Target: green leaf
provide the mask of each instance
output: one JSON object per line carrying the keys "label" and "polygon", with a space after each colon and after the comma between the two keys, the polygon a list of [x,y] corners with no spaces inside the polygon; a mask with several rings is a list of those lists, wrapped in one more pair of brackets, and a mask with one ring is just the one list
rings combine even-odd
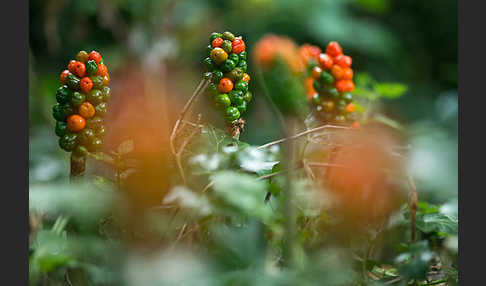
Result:
{"label": "green leaf", "polygon": [[221,199],[234,210],[267,223],[271,222],[273,215],[271,208],[264,204],[264,200],[267,189],[265,181],[260,181],[256,180],[256,177],[229,171],[223,171],[213,175],[212,177],[214,194]]}
{"label": "green leaf", "polygon": [[384,124],[395,129],[402,131],[404,130],[404,128],[401,124],[394,120],[381,114],[377,114],[372,118],[376,121]]}
{"label": "green leaf", "polygon": [[374,90],[375,90],[380,96],[391,99],[397,98],[401,96],[406,92],[408,88],[404,85],[399,83],[377,83],[373,85]]}
{"label": "green leaf", "polygon": [[430,213],[424,215],[417,219],[416,224],[418,229],[425,233],[429,233],[435,231],[450,235],[457,235],[458,231],[458,221],[457,217],[452,216],[439,213]]}

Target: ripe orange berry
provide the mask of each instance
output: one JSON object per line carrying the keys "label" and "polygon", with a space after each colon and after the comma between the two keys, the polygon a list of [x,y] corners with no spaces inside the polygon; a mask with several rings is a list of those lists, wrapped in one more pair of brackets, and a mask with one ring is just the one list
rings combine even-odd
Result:
{"label": "ripe orange berry", "polygon": [[232,52],[238,54],[242,52],[246,49],[246,46],[243,40],[239,38],[235,38],[232,43]]}
{"label": "ripe orange berry", "polygon": [[95,51],[91,51],[89,55],[89,60],[93,60],[98,64],[101,60],[101,55],[97,52]]}
{"label": "ripe orange berry", "polygon": [[80,88],[80,89],[83,93],[87,93],[92,89],[93,85],[92,81],[89,77],[85,77],[81,79],[79,84]]}
{"label": "ripe orange berry", "polygon": [[233,82],[228,78],[222,78],[219,83],[218,88],[218,90],[222,93],[226,93],[232,90],[233,88]]}
{"label": "ripe orange berry", "polygon": [[81,116],[76,114],[72,114],[74,115],[69,116],[67,120],[67,122],[68,130],[72,132],[77,132],[85,128],[86,123],[85,119]]}
{"label": "ripe orange berry", "polygon": [[108,74],[108,70],[106,66],[107,65],[101,64],[98,65],[97,75],[102,76],[102,77]]}
{"label": "ripe orange berry", "polygon": [[73,66],[73,73],[79,77],[83,77],[84,76],[86,71],[86,67],[85,64],[79,61],[76,61]]}
{"label": "ripe orange berry", "polygon": [[224,41],[222,38],[218,37],[219,38],[215,38],[212,42],[212,46],[213,48],[218,47],[220,47]]}
{"label": "ripe orange berry", "polygon": [[85,101],[78,109],[78,114],[87,119],[93,117],[95,114],[95,109],[93,105],[89,102]]}
{"label": "ripe orange berry", "polygon": [[68,69],[70,72],[74,74],[74,67],[76,63],[76,62],[75,60],[71,60],[68,65]]}
{"label": "ripe orange berry", "polygon": [[337,42],[333,41],[329,43],[326,49],[326,54],[327,54],[332,57],[335,57],[342,53],[342,49],[340,45]]}
{"label": "ripe orange berry", "polygon": [[307,77],[309,78],[306,78],[304,84],[306,88],[307,95],[309,99],[312,99],[313,96],[316,92],[313,86],[314,80],[315,79],[311,77]]}
{"label": "ripe orange berry", "polygon": [[334,63],[332,58],[328,55],[324,53],[321,53],[319,56],[319,60],[320,64],[323,69],[330,69],[333,65]]}
{"label": "ripe orange berry", "polygon": [[312,77],[315,79],[319,79],[320,75],[321,77],[322,69],[320,67],[316,66],[315,66],[312,71]]}
{"label": "ripe orange berry", "polygon": [[63,83],[65,83],[65,80],[68,74],[70,73],[69,70],[65,70],[61,73],[60,77],[60,81]]}
{"label": "ripe orange berry", "polygon": [[331,69],[331,73],[337,82],[338,81],[342,79],[343,79],[344,73],[344,69],[341,67],[337,65],[333,65]]}
{"label": "ripe orange berry", "polygon": [[353,74],[354,74],[352,69],[348,67],[347,67],[343,69],[343,75],[342,79],[352,80],[351,79],[353,78]]}
{"label": "ripe orange berry", "polygon": [[334,59],[334,63],[344,68],[346,67],[350,67],[352,64],[352,58],[348,56],[343,54],[338,54]]}
{"label": "ripe orange berry", "polygon": [[351,127],[355,129],[358,128],[359,128],[360,125],[359,124],[356,120],[355,123],[354,121]]}
{"label": "ripe orange berry", "polygon": [[350,113],[354,112],[355,110],[355,105],[352,103],[348,103],[350,104],[347,104],[345,108],[345,112]]}
{"label": "ripe orange berry", "polygon": [[244,73],[242,79],[244,81],[248,83],[249,83],[250,79],[250,76],[246,73]]}
{"label": "ripe orange berry", "polygon": [[340,93],[345,92],[350,92],[354,90],[354,83],[350,80],[338,80],[336,83],[336,88]]}

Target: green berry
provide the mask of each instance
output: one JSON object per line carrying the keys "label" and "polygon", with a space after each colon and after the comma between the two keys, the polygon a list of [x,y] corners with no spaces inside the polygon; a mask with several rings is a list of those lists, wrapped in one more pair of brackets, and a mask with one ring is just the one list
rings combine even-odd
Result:
{"label": "green berry", "polygon": [[239,104],[236,106],[238,110],[240,113],[241,114],[245,112],[246,112],[247,107],[247,103],[246,101],[242,101],[241,104]]}
{"label": "green berry", "polygon": [[75,91],[77,92],[74,92],[71,98],[71,103],[74,107],[78,107],[83,103],[86,101],[86,96],[82,93]]}
{"label": "green berry", "polygon": [[252,99],[252,93],[249,91],[247,91],[244,95],[243,97],[246,102],[249,103]]}
{"label": "green berry", "polygon": [[93,89],[100,89],[104,86],[104,82],[102,77],[100,76],[92,76],[89,78],[91,78],[93,85]]}
{"label": "green berry", "polygon": [[60,138],[59,139],[59,146],[64,150],[69,152],[72,151],[76,148],[77,144],[76,139],[77,139],[77,135],[73,133],[70,133],[66,134]]}
{"label": "green berry", "polygon": [[218,94],[213,99],[216,106],[216,107],[224,110],[225,109],[231,105],[231,101],[228,95],[229,94]]}
{"label": "green berry", "polygon": [[345,111],[346,106],[346,102],[344,100],[340,100],[336,102],[336,111],[339,113],[344,113]]}
{"label": "green berry", "polygon": [[329,85],[334,83],[334,77],[328,72],[324,70],[321,73],[319,80],[320,81],[325,84],[327,84]]}
{"label": "green berry", "polygon": [[69,88],[73,90],[78,90],[79,88],[80,79],[73,74],[71,73],[66,76],[66,83]]}
{"label": "green berry", "polygon": [[229,54],[232,50],[232,42],[228,40],[224,40],[221,46],[222,49]]}
{"label": "green berry", "polygon": [[213,48],[211,45],[209,45],[206,47],[206,51],[208,55],[210,54]]}
{"label": "green berry", "polygon": [[244,93],[246,93],[248,90],[248,83],[245,81],[241,80],[237,82],[234,88],[234,89],[242,91]]}
{"label": "green berry", "polygon": [[103,98],[103,101],[108,102],[110,100],[111,96],[111,90],[108,86],[104,86],[101,90]]}
{"label": "green berry", "polygon": [[209,39],[210,41],[210,45],[214,39],[219,38],[223,38],[223,35],[220,33],[214,32],[212,33],[211,34]]}
{"label": "green berry", "polygon": [[233,82],[237,82],[242,79],[244,73],[241,69],[241,68],[236,67],[227,74],[227,78],[228,76]]}
{"label": "green berry", "polygon": [[239,105],[243,102],[245,101],[243,95],[244,95],[242,91],[238,90],[233,90],[228,93],[228,94],[230,101],[231,99],[231,103],[233,106],[237,106]]}
{"label": "green berry", "polygon": [[335,88],[331,88],[327,90],[327,94],[332,98],[334,99],[338,99],[340,94],[339,95],[339,91]]}
{"label": "green berry", "polygon": [[104,117],[106,115],[107,111],[107,104],[106,102],[102,102],[97,105],[96,106],[95,108],[96,114],[102,117]]}
{"label": "green berry", "polygon": [[106,130],[104,126],[105,125],[100,125],[102,126],[99,126],[95,133],[96,135],[96,137],[100,138],[104,138],[104,137],[106,134]]}
{"label": "green berry", "polygon": [[315,105],[320,105],[322,103],[322,99],[320,95],[318,93],[314,93],[314,95],[312,97],[312,103]]}
{"label": "green berry", "polygon": [[100,117],[95,115],[95,116],[86,120],[86,128],[92,129],[96,131],[103,125],[103,119]]}
{"label": "green berry", "polygon": [[222,77],[223,79],[223,72],[217,69],[212,72],[212,82],[216,84],[218,84],[221,79]]}
{"label": "green berry", "polygon": [[242,69],[243,72],[246,72],[247,70],[247,64],[246,60],[240,60],[240,61],[237,66],[238,67],[241,69]]}
{"label": "green berry", "polygon": [[97,72],[98,68],[97,63],[93,60],[88,60],[86,64],[86,73],[89,75],[95,75]]}
{"label": "green berry", "polygon": [[59,137],[60,137],[64,136],[67,132],[67,123],[62,121],[56,121],[55,132],[55,134]]}
{"label": "green berry", "polygon": [[85,146],[88,146],[95,137],[95,132],[90,128],[85,128],[78,132],[78,137],[77,139],[79,143]]}
{"label": "green berry", "polygon": [[62,85],[64,86],[59,87],[57,91],[56,92],[56,98],[57,102],[63,104],[68,102],[71,100],[72,92],[67,85]]}
{"label": "green berry", "polygon": [[213,82],[209,84],[208,87],[209,94],[214,96],[215,95],[219,94],[218,87],[217,83],[213,83]]}
{"label": "green berry", "polygon": [[348,92],[346,92],[342,94],[342,99],[344,100],[348,103],[352,102],[353,98],[353,97],[352,93]]}
{"label": "green berry", "polygon": [[247,58],[247,53],[246,51],[242,51],[239,55],[240,60],[246,60]]}
{"label": "green berry", "polygon": [[229,59],[233,60],[237,65],[239,62],[239,56],[237,54],[231,53],[228,58]]}
{"label": "green berry", "polygon": [[227,59],[221,67],[221,70],[224,72],[229,72],[235,68],[236,67],[236,63],[233,61],[229,59],[228,60]]}
{"label": "green berry", "polygon": [[211,59],[210,57],[206,57],[203,61],[204,67],[205,65],[206,70],[210,71],[214,69],[215,68],[215,64],[214,63]]}
{"label": "green berry", "polygon": [[101,91],[97,89],[93,89],[89,91],[86,97],[86,98],[89,102],[95,106],[103,101],[103,96]]}
{"label": "green berry", "polygon": [[222,34],[222,38],[225,40],[231,41],[232,42],[235,38],[234,34],[230,33],[232,32],[227,31]]}
{"label": "green berry", "polygon": [[231,122],[236,120],[240,117],[240,113],[238,109],[232,105],[225,110],[225,117],[227,121]]}

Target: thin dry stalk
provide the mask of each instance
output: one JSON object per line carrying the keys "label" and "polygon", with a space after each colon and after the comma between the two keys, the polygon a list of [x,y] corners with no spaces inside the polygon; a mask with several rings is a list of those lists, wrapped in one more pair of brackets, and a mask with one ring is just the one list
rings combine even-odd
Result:
{"label": "thin dry stalk", "polygon": [[409,203],[410,214],[411,226],[411,241],[414,242],[416,241],[416,224],[415,226],[416,219],[415,221],[416,216],[418,201],[418,195],[416,187],[412,176],[408,175],[408,185],[410,190],[408,203]]}

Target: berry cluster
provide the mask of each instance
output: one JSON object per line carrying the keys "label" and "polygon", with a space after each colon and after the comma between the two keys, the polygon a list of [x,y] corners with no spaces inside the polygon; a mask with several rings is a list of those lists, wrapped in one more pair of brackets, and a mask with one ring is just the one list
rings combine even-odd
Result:
{"label": "berry cluster", "polygon": [[205,66],[212,74],[211,82],[208,87],[214,103],[217,108],[223,111],[227,123],[231,124],[235,123],[246,110],[248,104],[252,99],[252,94],[248,89],[248,85],[251,77],[246,73],[247,69],[247,56],[245,43],[241,37],[236,37],[229,31],[222,33],[213,32],[210,36],[210,45],[206,48],[209,56],[203,60]]}
{"label": "berry cluster", "polygon": [[106,133],[102,118],[107,112],[107,103],[111,95],[111,91],[108,86],[109,80],[109,76],[107,68],[104,64],[101,56],[98,52],[94,51],[88,54],[86,51],[80,51],[77,55],[75,60],[71,60],[68,65],[68,69],[63,71],[60,76],[60,80],[63,85],[59,87],[56,93],[57,104],[53,106],[53,116],[56,120],[55,134],[59,137],[59,144],[62,149],[69,152],[73,152],[78,155],[83,156],[90,152],[97,151],[103,143],[102,139]]}
{"label": "berry cluster", "polygon": [[325,122],[342,123],[352,123],[356,122],[355,106],[352,93],[354,89],[352,64],[352,58],[343,54],[341,46],[336,42],[330,42],[327,47],[324,54],[317,46],[304,45],[301,49],[301,56],[309,68],[310,75],[305,82],[308,96],[318,116]]}

